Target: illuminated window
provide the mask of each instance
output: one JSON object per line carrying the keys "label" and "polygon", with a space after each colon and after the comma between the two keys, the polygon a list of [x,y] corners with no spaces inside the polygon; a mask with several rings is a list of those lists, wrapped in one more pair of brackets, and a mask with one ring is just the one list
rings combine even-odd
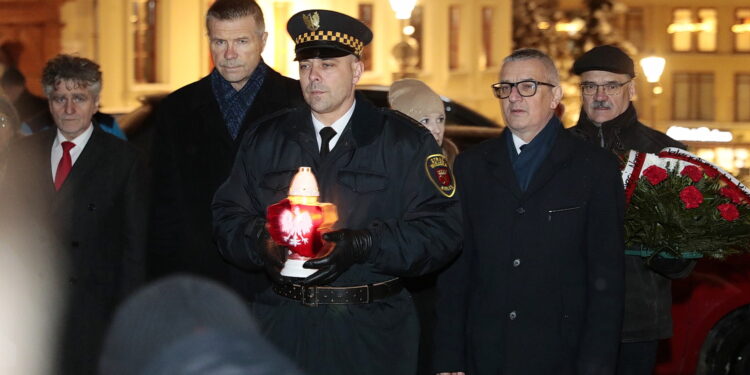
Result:
{"label": "illuminated window", "polygon": [[643,50],[645,45],[644,40],[644,33],[645,27],[643,19],[643,9],[639,7],[629,7],[625,15],[625,34],[626,40],[630,41],[638,50]]}
{"label": "illuminated window", "polygon": [[740,73],[735,76],[736,96],[734,106],[735,104],[736,121],[750,122],[750,73]]}
{"label": "illuminated window", "polygon": [[738,52],[750,52],[750,8],[741,8],[736,10],[736,19],[735,23],[732,27],[732,32],[734,36],[734,49]]}
{"label": "illuminated window", "polygon": [[714,9],[698,9],[698,24],[700,25],[696,33],[697,37],[697,50],[703,52],[715,52],[717,43],[716,39],[717,31],[717,11]]}
{"label": "illuminated window", "polygon": [[690,9],[682,8],[678,8],[673,11],[673,19],[668,28],[668,33],[672,34],[672,50],[678,52],[700,51],[701,52],[715,52],[717,47],[717,10],[708,8],[702,8],[694,12]]}
{"label": "illuminated window", "polygon": [[485,58],[485,68],[492,68],[496,65],[493,56],[493,25],[494,7],[482,7],[481,11],[482,27],[482,45]]}
{"label": "illuminated window", "polygon": [[451,5],[449,8],[449,23],[448,27],[449,35],[449,70],[457,70],[460,66],[460,54],[459,50],[460,42],[460,6],[456,5]]}
{"label": "illuminated window", "polygon": [[156,37],[157,27],[157,0],[131,0],[131,8],[132,12],[130,20],[132,24],[134,47],[133,53],[134,73],[134,79],[136,83],[157,83],[157,41]]}
{"label": "illuminated window", "polygon": [[673,106],[673,120],[696,120],[713,121],[714,117],[714,78],[713,73],[675,73],[673,76],[674,89]]}
{"label": "illuminated window", "polygon": [[[359,13],[358,17],[360,21],[372,29],[373,25],[373,5],[368,3],[363,3],[358,6]],[[364,47],[362,55],[362,60],[364,67],[365,71],[371,71],[373,67],[372,44],[368,44],[368,45]]]}
{"label": "illuminated window", "polygon": [[693,19],[692,18],[692,11],[689,9],[675,9],[673,12],[673,20],[668,31],[672,34],[672,47],[673,51],[681,52],[690,51],[692,50],[692,34],[691,27]]}

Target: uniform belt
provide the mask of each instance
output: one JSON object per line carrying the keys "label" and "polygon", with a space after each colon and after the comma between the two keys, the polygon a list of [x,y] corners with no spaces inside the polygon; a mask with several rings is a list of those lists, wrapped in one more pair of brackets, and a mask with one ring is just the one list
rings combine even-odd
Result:
{"label": "uniform belt", "polygon": [[345,287],[315,286],[305,286],[294,284],[273,284],[273,290],[279,295],[293,300],[301,301],[303,305],[310,306],[316,306],[322,304],[366,304],[396,294],[402,290],[403,286],[399,278],[395,278],[384,282],[359,286]]}

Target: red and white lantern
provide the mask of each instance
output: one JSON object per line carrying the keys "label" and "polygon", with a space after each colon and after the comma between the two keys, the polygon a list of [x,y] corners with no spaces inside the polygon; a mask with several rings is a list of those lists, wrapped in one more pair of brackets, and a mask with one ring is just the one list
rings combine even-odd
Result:
{"label": "red and white lantern", "polygon": [[302,266],[307,260],[326,254],[333,245],[322,240],[322,234],[328,231],[338,219],[336,207],[330,203],[318,203],[319,193],[317,182],[310,167],[301,167],[291,182],[288,198],[268,207],[267,212],[267,228],[271,236],[276,243],[289,249],[287,260],[281,274],[288,277],[299,277],[303,278],[311,275],[317,271],[316,269],[307,269]]}

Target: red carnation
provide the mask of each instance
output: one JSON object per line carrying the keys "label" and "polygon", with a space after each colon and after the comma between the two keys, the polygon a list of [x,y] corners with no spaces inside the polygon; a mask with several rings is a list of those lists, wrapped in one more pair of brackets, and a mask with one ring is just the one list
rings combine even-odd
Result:
{"label": "red carnation", "polygon": [[664,181],[667,177],[667,171],[663,168],[653,165],[643,170],[643,176],[645,176],[652,185],[656,185]]}
{"label": "red carnation", "polygon": [[732,186],[724,186],[719,190],[720,194],[730,199],[733,203],[738,204],[742,203],[743,195],[736,187]]}
{"label": "red carnation", "polygon": [[686,209],[698,208],[703,201],[703,196],[701,192],[694,186],[691,185],[684,188],[679,194],[680,198],[684,204]]}
{"label": "red carnation", "polygon": [[707,176],[711,178],[715,178],[719,176],[719,172],[716,169],[708,167],[706,168],[704,168],[703,171]]}
{"label": "red carnation", "polygon": [[728,221],[733,221],[739,218],[739,212],[736,206],[730,203],[725,203],[718,206],[717,207],[721,214],[724,219]]}
{"label": "red carnation", "polygon": [[703,176],[703,171],[699,168],[693,165],[688,165],[681,169],[683,170],[679,173],[684,176],[688,176],[693,182],[698,182]]}

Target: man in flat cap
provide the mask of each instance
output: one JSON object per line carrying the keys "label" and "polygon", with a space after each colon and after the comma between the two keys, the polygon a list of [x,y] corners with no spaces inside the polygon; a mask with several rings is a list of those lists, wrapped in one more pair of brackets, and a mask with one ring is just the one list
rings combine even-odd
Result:
{"label": "man in flat cap", "polygon": [[[244,268],[264,268],[276,282],[272,289],[260,295],[253,305],[254,312],[268,338],[309,374],[415,374],[417,361],[418,320],[411,298],[401,285],[400,277],[422,275],[444,266],[456,255],[461,237],[456,186],[446,159],[429,131],[403,115],[389,109],[377,108],[354,91],[363,71],[362,48],[372,40],[371,31],[359,21],[343,14],[326,10],[306,10],[291,17],[286,28],[295,42],[302,92],[309,107],[286,110],[259,123],[255,131],[243,141],[230,177],[216,193],[213,204],[215,228],[220,250],[225,258]],[[278,273],[289,251],[267,241],[266,208],[286,197],[290,181],[299,166],[309,166],[317,177],[321,201],[337,205],[338,219],[332,231],[322,236],[334,249],[322,257],[307,261],[304,266],[317,271],[307,278],[283,279]]]}
{"label": "man in flat cap", "polygon": [[[639,122],[636,111],[630,100],[635,96],[634,67],[633,60],[619,48],[608,45],[593,48],[578,59],[573,66],[574,72],[581,76],[581,87],[583,106],[578,123],[570,130],[585,139],[619,155],[629,150],[642,152],[655,153],[666,147],[676,147],[685,148],[685,146],[662,133],[650,128]],[[626,250],[625,268],[626,272],[625,311],[617,374],[651,374],[655,365],[658,341],[672,336],[671,309],[671,279],[685,277],[691,270],[694,262],[656,258],[648,261],[636,251]]]}

